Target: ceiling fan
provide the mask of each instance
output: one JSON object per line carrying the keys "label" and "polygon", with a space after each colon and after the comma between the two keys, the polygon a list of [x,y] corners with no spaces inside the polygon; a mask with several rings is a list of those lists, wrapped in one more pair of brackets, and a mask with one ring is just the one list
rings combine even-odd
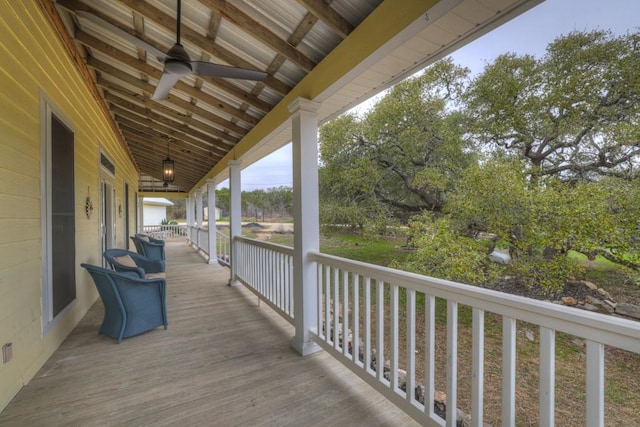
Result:
{"label": "ceiling fan", "polygon": [[200,61],[192,61],[180,42],[181,28],[181,0],[177,0],[177,8],[176,43],[165,53],[146,42],[136,37],[95,15],[85,11],[77,11],[79,15],[104,27],[142,49],[156,56],[158,60],[164,64],[164,70],[153,95],[152,99],[159,100],[165,99],[168,94],[180,77],[193,73],[205,77],[218,77],[262,81],[268,74],[264,72]]}

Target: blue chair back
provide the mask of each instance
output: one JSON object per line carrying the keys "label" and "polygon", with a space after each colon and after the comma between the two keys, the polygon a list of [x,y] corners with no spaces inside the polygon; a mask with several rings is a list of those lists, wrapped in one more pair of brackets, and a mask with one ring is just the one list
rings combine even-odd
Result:
{"label": "blue chair back", "polygon": [[84,263],[80,265],[89,272],[99,293],[104,306],[104,317],[99,333],[115,338],[119,344],[123,338],[137,335],[163,325],[167,329],[166,302],[166,281],[160,278],[148,280],[140,279],[136,273],[127,272],[123,273]]}
{"label": "blue chair back", "polygon": [[156,243],[151,241],[146,241],[139,237],[135,236],[129,237],[132,239],[136,247],[137,251],[148,258],[152,259],[156,259],[165,260],[165,251],[164,242],[160,243]]}
{"label": "blue chair back", "polygon": [[[157,259],[151,259],[141,254],[123,249],[117,249],[113,248],[105,251],[103,255],[112,269],[122,272],[135,272],[141,278],[145,278],[145,275],[149,273],[160,273],[165,272],[165,261]],[[135,266],[131,266],[123,264],[120,258],[128,255],[135,264]]]}

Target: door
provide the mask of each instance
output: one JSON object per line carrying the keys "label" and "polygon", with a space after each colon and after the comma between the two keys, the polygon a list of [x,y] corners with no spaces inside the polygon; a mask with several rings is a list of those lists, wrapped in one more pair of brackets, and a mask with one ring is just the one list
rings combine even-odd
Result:
{"label": "door", "polygon": [[128,183],[125,183],[124,190],[124,228],[123,226],[124,232],[124,240],[126,249],[130,249],[130,238],[129,240],[130,232],[130,217],[129,194],[129,187]]}
{"label": "door", "polygon": [[100,186],[100,220],[101,242],[101,251],[100,258],[104,267],[107,265],[102,254],[106,250],[115,247],[115,191],[112,178],[102,174]]}

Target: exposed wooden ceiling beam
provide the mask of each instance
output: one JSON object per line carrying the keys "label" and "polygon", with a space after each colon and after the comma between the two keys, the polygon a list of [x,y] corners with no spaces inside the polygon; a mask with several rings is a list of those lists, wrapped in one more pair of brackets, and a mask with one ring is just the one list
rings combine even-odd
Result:
{"label": "exposed wooden ceiling beam", "polygon": [[[157,179],[161,182],[161,163],[155,163],[153,159],[148,159],[144,157],[145,153],[143,149],[133,149],[134,153],[141,159],[140,172],[144,173]],[[185,188],[191,188],[194,180],[193,176],[194,174],[187,170],[180,170],[178,165],[176,164],[175,176],[176,176],[175,180],[171,185],[180,189]]]}
{"label": "exposed wooden ceiling beam", "polygon": [[[287,41],[290,44],[295,47],[301,42],[311,29],[318,19],[310,13],[307,14]],[[268,74],[275,74],[287,59],[279,52],[269,66],[267,70]],[[254,88],[251,93],[257,96],[262,91],[265,86],[263,82],[259,82]]]}
{"label": "exposed wooden ceiling beam", "polygon": [[[116,105],[135,112],[142,115],[148,115],[153,121],[162,121],[172,117],[174,123],[179,123],[178,127],[188,126],[196,130],[204,132],[208,135],[216,137],[216,141],[229,147],[233,147],[238,141],[238,138],[233,138],[228,134],[226,134],[213,127],[194,119],[193,116],[184,115],[170,109],[162,110],[155,108],[151,108],[144,102],[130,98],[125,95],[111,91],[105,91],[105,99],[108,103]],[[149,101],[150,104],[155,101]]]}
{"label": "exposed wooden ceiling beam", "polygon": [[[139,148],[144,148],[148,151],[148,155],[154,154],[155,157],[149,157],[158,161],[157,164],[161,164],[160,161],[165,158],[166,152],[160,152],[155,148],[157,143],[149,138],[134,134],[125,129],[123,132],[128,144],[133,148],[135,146]],[[183,165],[188,166],[190,170],[198,171],[208,170],[209,165],[196,161],[193,157],[171,148],[169,151],[169,156],[175,161],[179,162]]]}
{"label": "exposed wooden ceiling beam", "polygon": [[[121,63],[144,73],[157,80],[161,78],[162,72],[154,67],[149,65],[142,61],[127,54],[89,34],[79,30],[76,34],[76,40],[89,47],[95,49],[103,54],[111,57]],[[179,80],[175,85],[174,89],[189,95],[211,106],[220,111],[230,115],[250,125],[255,125],[259,119],[221,100]]]}
{"label": "exposed wooden ceiling beam", "polygon": [[112,113],[121,115],[137,121],[139,119],[148,121],[150,125],[158,128],[169,127],[178,131],[185,135],[199,140],[212,146],[213,151],[217,152],[222,155],[226,154],[231,147],[216,138],[213,138],[208,135],[191,128],[179,122],[177,122],[163,116],[147,111],[143,108],[131,105],[127,108],[114,104],[110,104],[110,109]]}
{"label": "exposed wooden ceiling beam", "polygon": [[[213,40],[202,35],[183,24],[182,31],[182,41],[187,41],[213,56],[233,66],[255,70],[259,70],[256,66],[218,44]],[[144,15],[172,33],[175,33],[176,23],[175,18],[164,13],[158,9],[145,2],[137,0],[119,0],[132,9]],[[288,85],[284,83],[269,74],[264,80],[265,84],[285,96],[292,88]]]}
{"label": "exposed wooden ceiling beam", "polygon": [[306,36],[318,20],[316,16],[309,12],[305,16],[299,24],[295,30],[288,39],[288,43],[294,46],[298,46]]}
{"label": "exposed wooden ceiling beam", "polygon": [[311,71],[315,67],[316,63],[299,51],[280,38],[265,26],[255,20],[238,8],[224,0],[198,0],[202,3],[223,16],[246,32],[252,35],[265,44],[284,56],[307,72]]}
{"label": "exposed wooden ceiling beam", "polygon": [[[127,26],[123,25],[88,5],[77,0],[58,0],[59,5],[72,12],[83,11],[90,13],[97,16],[131,35],[144,41],[161,51],[168,51],[168,46],[160,45],[153,40]],[[223,90],[232,96],[247,103],[261,111],[267,112],[273,107],[266,102],[249,93],[227,80],[218,78],[204,78],[208,84]],[[264,82],[277,91],[284,94],[291,90],[291,87],[273,78],[267,77]],[[194,32],[193,38],[201,38],[208,43],[213,43],[212,40],[205,38]],[[256,67],[250,64],[238,65],[244,68],[257,69]],[[133,13],[143,17],[144,13],[134,8]],[[144,5],[137,5],[140,7],[161,13],[157,9],[144,7]],[[145,81],[148,80],[144,74],[140,77]],[[175,32],[175,21],[174,19],[173,30]],[[192,34],[188,30],[186,34]]]}
{"label": "exposed wooden ceiling beam", "polygon": [[195,149],[201,150],[202,154],[212,159],[220,159],[228,152],[212,144],[206,143],[202,141],[170,127],[153,123],[153,128],[145,117],[129,112],[124,113],[120,110],[115,115],[116,122],[126,124],[131,127],[136,127],[145,132],[158,138],[165,143],[168,141],[176,141],[182,143],[187,144]]}
{"label": "exposed wooden ceiling beam", "polygon": [[[140,14],[133,12],[133,24],[135,32],[137,33],[139,38],[144,35],[144,17]],[[137,49],[138,55],[138,59],[143,60],[141,61],[146,61],[147,54],[146,50],[138,47]],[[145,78],[144,74],[141,74],[141,78],[144,79]]]}
{"label": "exposed wooden ceiling beam", "polygon": [[[165,156],[153,156],[149,150],[148,145],[140,142],[132,142],[130,145],[132,152],[136,153],[136,157],[141,158],[141,165],[145,165],[148,166],[148,174],[155,177],[161,177],[161,166]],[[194,180],[201,171],[194,169],[193,165],[188,165],[178,160],[171,156],[171,158],[175,162],[176,172],[181,171],[175,175],[187,183],[193,182]]]}
{"label": "exposed wooden ceiling beam", "polygon": [[343,38],[345,38],[354,30],[354,26],[332,8],[324,0],[297,0],[301,5],[307,9]]}
{"label": "exposed wooden ceiling beam", "polygon": [[[162,162],[166,157],[166,151],[162,153],[155,151],[150,148],[151,143],[143,138],[129,135],[128,138],[130,148],[137,158],[141,158],[141,165],[146,164],[150,167],[148,174],[161,180],[161,168]],[[181,157],[170,153],[170,158],[176,163],[176,169],[181,168],[180,178],[192,186],[194,180],[198,175],[203,173],[205,164],[199,165],[188,161],[185,157]]]}
{"label": "exposed wooden ceiling beam", "polygon": [[215,41],[216,38],[220,28],[222,21],[222,17],[218,14],[213,11],[212,12],[209,25],[209,32],[207,36],[209,38],[214,41]]}
{"label": "exposed wooden ceiling beam", "polygon": [[[160,140],[146,129],[142,129],[134,123],[123,120],[118,124],[123,134],[127,140],[136,139],[142,140],[152,145],[150,147],[154,155],[164,158],[166,151],[166,142],[161,150],[158,147]],[[208,153],[204,153],[196,147],[186,145],[178,141],[172,141],[169,145],[171,155],[177,158],[181,158],[186,162],[192,162],[199,168],[206,169],[214,160],[207,157]]]}
{"label": "exposed wooden ceiling beam", "polygon": [[247,133],[246,129],[224,119],[199,106],[193,104],[180,98],[170,95],[161,103],[162,107],[155,104],[161,104],[151,100],[146,96],[133,92],[118,84],[107,80],[103,77],[98,77],[96,83],[105,89],[111,90],[119,93],[123,93],[140,101],[151,105],[157,109],[169,108],[170,106],[174,106],[181,110],[197,115],[205,121],[220,126],[241,137]]}

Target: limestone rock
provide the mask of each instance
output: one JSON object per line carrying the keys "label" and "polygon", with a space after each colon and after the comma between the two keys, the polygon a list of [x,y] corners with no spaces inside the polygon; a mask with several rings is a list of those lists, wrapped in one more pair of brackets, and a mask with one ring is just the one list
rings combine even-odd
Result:
{"label": "limestone rock", "polygon": [[569,306],[573,306],[577,305],[577,300],[574,298],[570,296],[566,296],[568,297],[562,297],[561,300],[563,304]]}
{"label": "limestone rock", "polygon": [[441,391],[435,391],[434,396],[434,401],[438,403],[445,404],[446,404],[446,400],[447,396],[446,393],[445,393]]}
{"label": "limestone rock", "polygon": [[456,415],[456,427],[471,427],[471,416],[466,414],[461,409],[457,408]]}
{"label": "limestone rock", "polygon": [[575,338],[570,341],[570,342],[575,345],[579,347],[584,347],[585,345],[585,340],[579,339],[580,338]]}
{"label": "limestone rock", "polygon": [[628,303],[619,302],[615,309],[615,313],[621,315],[631,317],[640,320],[640,306]]}
{"label": "limestone rock", "polygon": [[597,290],[598,294],[608,299],[611,299],[611,295],[605,290],[602,288],[598,288]]}
{"label": "limestone rock", "polygon": [[422,385],[417,385],[415,388],[415,398],[419,403],[424,404],[425,394],[425,387]]}
{"label": "limestone rock", "polygon": [[[607,314],[611,314],[615,311],[612,307],[601,300],[590,296],[585,297],[585,308],[590,309],[588,310]],[[592,307],[595,308],[596,309],[592,309]]]}
{"label": "limestone rock", "polygon": [[407,373],[406,371],[402,369],[398,369],[398,388],[404,391],[406,391],[406,387]]}
{"label": "limestone rock", "polygon": [[592,290],[597,290],[598,288],[594,283],[587,281],[582,281],[583,285]]}
{"label": "limestone rock", "polygon": [[534,340],[535,342],[535,337],[534,332],[528,329],[525,329],[525,335],[528,340],[533,342]]}

